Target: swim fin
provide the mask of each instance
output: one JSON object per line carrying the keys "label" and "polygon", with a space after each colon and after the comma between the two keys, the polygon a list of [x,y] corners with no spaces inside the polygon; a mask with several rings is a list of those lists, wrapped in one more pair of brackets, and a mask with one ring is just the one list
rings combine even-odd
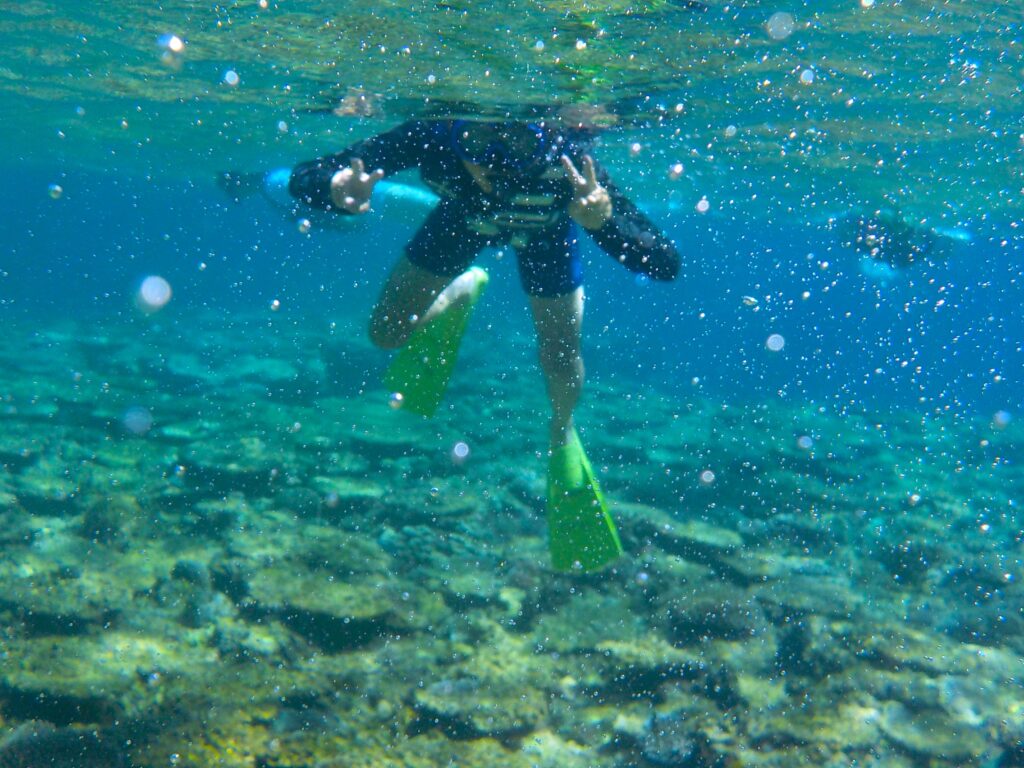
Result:
{"label": "swim fin", "polygon": [[401,396],[401,409],[427,417],[433,416],[442,399],[454,368],[460,344],[473,309],[489,280],[487,273],[478,267],[470,267],[474,283],[467,300],[451,307],[414,331],[406,345],[399,351],[385,373],[383,381],[389,390]]}
{"label": "swim fin", "polygon": [[597,481],[577,434],[574,430],[567,445],[553,450],[549,459],[547,516],[549,533],[549,546],[553,567],[559,571],[593,571],[607,564],[622,554],[623,550],[618,534]]}

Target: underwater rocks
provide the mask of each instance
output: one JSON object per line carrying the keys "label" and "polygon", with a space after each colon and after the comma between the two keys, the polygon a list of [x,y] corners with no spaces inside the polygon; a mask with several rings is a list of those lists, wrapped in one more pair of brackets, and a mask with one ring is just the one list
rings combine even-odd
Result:
{"label": "underwater rocks", "polygon": [[56,728],[44,722],[25,722],[16,728],[0,740],[0,768],[44,768],[48,766],[63,768],[129,768],[126,739],[116,737],[110,732],[79,728]]}
{"label": "underwater rocks", "polygon": [[706,756],[709,749],[703,736],[694,730],[688,720],[674,713],[656,715],[652,718],[640,743],[640,751],[643,758],[649,765],[670,768],[703,768],[711,762]]}
{"label": "underwater rocks", "polygon": [[508,633],[495,625],[484,626],[486,640],[471,650],[442,677],[435,672],[433,681],[422,687],[417,687],[413,695],[413,704],[419,716],[412,731],[437,728],[455,740],[489,737],[504,741],[515,741],[536,729],[546,716],[551,692],[555,682],[549,661],[528,652],[528,641]]}
{"label": "underwater rocks", "polygon": [[[0,747],[0,755],[31,754],[43,743],[103,736],[91,755],[107,758],[107,726],[151,712],[174,712],[156,731],[158,746],[132,755],[136,768],[221,766],[442,765],[572,768],[757,765],[1016,767],[1024,725],[1019,684],[1021,594],[1016,535],[1020,521],[1008,490],[1021,479],[976,447],[978,425],[945,424],[940,444],[920,422],[886,432],[860,416],[836,417],[774,401],[770,407],[728,408],[702,399],[638,398],[624,409],[618,380],[579,415],[585,438],[628,553],[599,574],[565,575],[550,571],[544,520],[544,398],[534,369],[509,372],[484,354],[464,358],[477,374],[458,381],[448,408],[430,422],[387,408],[387,393],[335,364],[342,388],[317,393],[321,339],[297,337],[268,354],[268,368],[215,351],[251,341],[245,325],[160,340],[177,359],[169,366],[133,333],[111,333],[58,360],[32,358],[32,376],[0,347],[0,391],[10,394],[0,444],[0,625],[0,707],[6,727],[47,720],[49,731]],[[119,416],[140,401],[154,414],[152,430],[129,434]],[[991,437],[1000,455],[1016,455],[1017,424]],[[964,472],[951,469],[929,444],[977,462]],[[344,359],[380,365],[380,356],[361,347]],[[469,456],[454,456],[456,441],[470,446]]]}
{"label": "underwater rocks", "polygon": [[882,709],[878,722],[881,730],[887,738],[912,755],[960,764],[977,759],[986,751],[987,739],[970,724],[958,722],[939,709],[919,708],[912,709],[899,702],[888,702]]}

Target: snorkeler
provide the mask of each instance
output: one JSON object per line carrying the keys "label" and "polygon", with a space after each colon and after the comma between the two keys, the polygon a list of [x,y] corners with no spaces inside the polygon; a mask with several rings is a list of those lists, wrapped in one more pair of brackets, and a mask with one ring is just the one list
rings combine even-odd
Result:
{"label": "snorkeler", "polygon": [[852,249],[861,256],[860,269],[865,276],[885,283],[896,278],[898,273],[926,261],[943,261],[950,257],[954,244],[971,242],[972,238],[970,231],[962,228],[931,227],[901,215],[895,210],[884,208],[869,213],[857,212],[833,221],[838,225],[844,246]]}
{"label": "snorkeler", "polygon": [[488,122],[458,119],[408,122],[390,131],[358,143],[337,154],[302,163],[292,170],[288,187],[294,197],[313,210],[356,217],[369,211],[374,191],[386,176],[414,167],[439,200],[394,266],[371,315],[370,337],[377,346],[399,350],[385,378],[406,410],[432,415],[445,389],[471,309],[487,283],[487,273],[470,265],[485,247],[510,245],[516,252],[521,283],[529,298],[552,412],[548,480],[548,521],[553,565],[559,570],[599,568],[622,553],[618,536],[572,421],[584,379],[581,345],[583,282],[579,237],[585,230],[602,250],[628,269],[656,280],[674,280],[681,260],[672,242],[618,189],[588,153],[592,136],[583,130],[560,130],[554,122]]}

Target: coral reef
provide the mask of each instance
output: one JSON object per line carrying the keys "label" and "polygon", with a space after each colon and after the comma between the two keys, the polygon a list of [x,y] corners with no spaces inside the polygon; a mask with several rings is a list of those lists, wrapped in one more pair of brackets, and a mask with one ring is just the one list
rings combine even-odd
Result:
{"label": "coral reef", "polygon": [[498,372],[480,346],[465,350],[466,367],[478,375],[453,382],[452,406],[431,423],[388,407],[387,392],[341,395],[322,377],[346,351],[299,327],[268,332],[267,355],[210,353],[246,348],[245,324],[190,317],[203,328],[165,334],[161,356],[146,354],[153,338],[116,329],[54,328],[0,339],[0,391],[5,407],[0,445],[0,654],[0,718],[9,735],[0,744],[0,766],[30,766],[38,753],[71,755],[69,765],[302,767],[403,765],[610,766],[1019,766],[1024,723],[1020,678],[1024,622],[1019,513],[1012,489],[1022,487],[1018,426],[908,414],[857,416],[777,403],[736,406],[652,397],[623,412],[600,380],[580,416],[586,444],[613,507],[629,555],[598,575],[557,575],[548,568],[543,515],[543,402],[530,369]]}

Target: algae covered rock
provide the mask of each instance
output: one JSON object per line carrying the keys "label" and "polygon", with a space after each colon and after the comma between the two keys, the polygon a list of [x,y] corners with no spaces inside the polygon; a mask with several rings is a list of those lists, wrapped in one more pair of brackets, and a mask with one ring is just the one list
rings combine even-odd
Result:
{"label": "algae covered rock", "polygon": [[0,765],[4,768],[31,768],[35,766],[65,766],[71,768],[127,768],[130,764],[126,744],[131,742],[113,729],[100,730],[74,727],[56,728],[47,723],[30,721],[20,725],[0,740]]}
{"label": "algae covered rock", "polygon": [[706,564],[719,562],[721,558],[733,554],[743,546],[743,539],[736,531],[699,519],[677,519],[660,508],[631,503],[619,503],[615,505],[616,517],[627,540],[648,543],[665,551],[692,561]]}
{"label": "algae covered rock", "polygon": [[710,751],[705,739],[689,720],[678,713],[672,712],[654,715],[651,720],[640,744],[642,757],[651,765],[675,768],[700,768],[708,763],[704,755]]}
{"label": "algae covered rock", "polygon": [[312,479],[312,486],[320,496],[324,505],[329,509],[337,509],[342,512],[363,511],[385,496],[385,487],[373,480],[343,475],[335,476],[318,476]]}
{"label": "algae covered rock", "polygon": [[951,718],[943,711],[930,708],[913,710],[899,702],[886,702],[878,722],[883,733],[898,746],[919,757],[948,761],[958,764],[975,760],[984,752],[989,744],[982,733]]}
{"label": "algae covered rock", "polygon": [[456,664],[439,670],[432,675],[432,681],[414,691],[413,700],[423,728],[436,727],[455,738],[477,738],[488,736],[504,740],[517,738],[536,729],[546,716],[555,675],[548,657],[533,654],[528,640],[509,634],[494,625],[489,625],[488,642],[465,649],[466,655]]}
{"label": "algae covered rock", "polygon": [[757,600],[748,592],[742,592],[731,586],[718,583],[703,586],[684,597],[679,595],[666,603],[669,638],[674,644],[685,646],[712,640],[741,641],[763,636],[769,632],[770,626]]}
{"label": "algae covered rock", "polygon": [[[284,558],[262,555],[274,552],[273,542],[254,537],[251,542],[261,544],[248,562],[237,563],[233,574],[224,574],[218,567],[217,574],[232,581],[229,588],[233,594],[241,594],[248,611],[276,618],[305,639],[330,653],[356,650],[409,630],[434,623],[447,611],[439,594],[417,588],[387,574],[388,557],[373,542],[359,535],[321,526],[318,533],[299,547],[294,540],[289,543],[290,555]],[[283,530],[276,539],[289,540],[288,532]]]}
{"label": "algae covered rock", "polygon": [[561,653],[592,650],[607,642],[627,643],[640,640],[650,631],[647,623],[636,609],[636,605],[626,596],[605,594],[592,588],[573,595],[553,611],[542,613],[537,620],[532,634],[539,647]]}

